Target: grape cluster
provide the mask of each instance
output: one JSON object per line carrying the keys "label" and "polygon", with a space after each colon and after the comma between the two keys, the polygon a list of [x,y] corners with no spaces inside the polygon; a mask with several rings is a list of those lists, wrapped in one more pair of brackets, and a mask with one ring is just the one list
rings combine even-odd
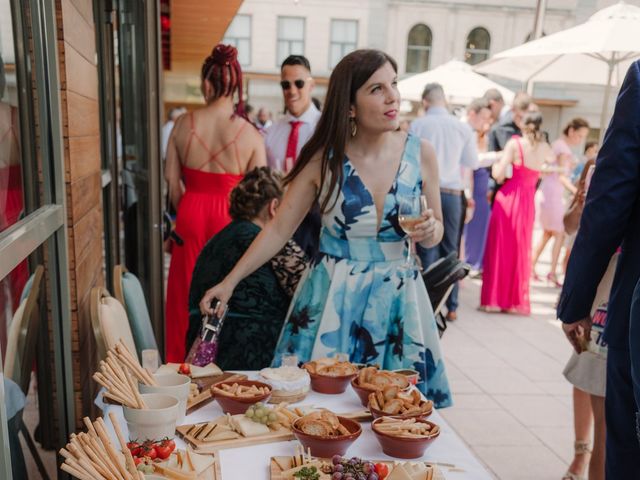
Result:
{"label": "grape cluster", "polygon": [[249,407],[245,413],[245,416],[250,419],[257,423],[261,423],[265,425],[276,422],[278,418],[277,414],[267,407],[262,403],[257,403]]}
{"label": "grape cluster", "polygon": [[355,457],[348,459],[338,455],[334,455],[332,458],[332,464],[331,468],[332,480],[379,480],[379,476],[375,471],[375,465],[371,462]]}

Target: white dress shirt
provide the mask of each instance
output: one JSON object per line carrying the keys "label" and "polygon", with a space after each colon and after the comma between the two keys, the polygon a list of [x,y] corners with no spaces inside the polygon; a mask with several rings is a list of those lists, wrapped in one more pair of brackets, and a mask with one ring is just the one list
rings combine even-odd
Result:
{"label": "white dress shirt", "polygon": [[266,131],[265,140],[268,166],[275,170],[283,171],[289,135],[292,128],[289,122],[294,121],[299,121],[303,122],[300,126],[298,132],[298,139],[296,153],[296,158],[298,157],[303,146],[310,138],[314,132],[321,114],[312,102],[308,109],[299,117],[295,117],[288,113],[282,118],[273,123]]}
{"label": "white dress shirt", "polygon": [[475,135],[471,127],[451,114],[443,107],[430,107],[424,116],[413,121],[410,127],[410,132],[430,142],[434,147],[438,162],[440,180],[439,178],[440,187],[456,190],[463,190],[461,167],[466,167],[472,170],[477,169],[478,157]]}

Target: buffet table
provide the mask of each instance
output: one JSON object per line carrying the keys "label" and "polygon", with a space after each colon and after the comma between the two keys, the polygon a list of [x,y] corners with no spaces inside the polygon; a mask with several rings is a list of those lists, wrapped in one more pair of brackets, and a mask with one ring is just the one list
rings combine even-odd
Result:
{"label": "buffet table", "polygon": [[[441,427],[441,435],[426,452],[422,460],[437,464],[447,480],[465,479],[481,480],[493,478],[475,457],[469,449],[438,413],[435,409],[429,419]],[[245,479],[268,480],[270,457],[293,455],[297,440],[222,450],[218,453],[222,475],[225,480]],[[355,392],[350,386],[342,395],[325,395],[311,391],[303,402],[294,405],[306,405],[326,408],[338,414],[359,411],[363,408]],[[394,460],[383,453],[371,429],[370,422],[362,422],[363,433],[349,449],[346,456],[356,456],[373,460]],[[217,402],[213,401],[189,415],[184,420],[183,424],[191,424],[209,421],[223,414]],[[121,407],[110,405],[99,405],[104,411],[105,420],[109,411],[113,411],[118,415],[123,432],[126,436],[128,432],[122,413]],[[185,443],[177,436],[176,443],[179,448],[185,448]],[[257,372],[244,372],[252,379],[257,379]]]}

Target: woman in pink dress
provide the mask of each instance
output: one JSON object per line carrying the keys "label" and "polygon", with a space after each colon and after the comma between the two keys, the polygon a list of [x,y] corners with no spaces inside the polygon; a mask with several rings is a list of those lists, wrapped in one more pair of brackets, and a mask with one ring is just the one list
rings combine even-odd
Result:
{"label": "woman in pink dress", "polygon": [[534,196],[539,175],[545,161],[553,155],[550,146],[543,141],[540,129],[542,118],[539,112],[530,112],[523,117],[521,128],[524,137],[513,137],[506,145],[500,161],[493,166],[492,171],[493,177],[500,181],[505,178],[505,174],[511,165],[512,175],[496,194],[490,220],[484,259],[484,268],[480,307],[484,311],[517,313],[526,315],[530,314],[529,290],[530,262],[533,224],[535,215]]}
{"label": "woman in pink dress", "polygon": [[[229,209],[229,194],[243,177],[245,172],[266,164],[266,153],[262,136],[246,118],[243,111],[241,70],[237,58],[237,50],[232,46],[218,44],[204,61],[202,69],[202,90],[207,106],[184,115],[177,120],[169,140],[165,170],[171,201],[177,210],[175,234],[167,283],[165,353],[167,362],[183,362],[186,355],[185,340],[189,322],[188,298],[192,275],[196,260],[207,241],[226,226],[230,222]],[[234,95],[237,91],[238,103],[234,108]]]}
{"label": "woman in pink dress", "polygon": [[575,195],[576,189],[570,179],[570,173],[577,164],[577,160],[572,152],[571,148],[583,143],[589,131],[589,124],[583,118],[575,118],[563,129],[563,135],[552,144],[554,159],[544,170],[544,175],[540,185],[540,190],[542,194],[542,199],[539,205],[540,210],[539,215],[540,222],[544,231],[541,239],[535,250],[532,267],[533,277],[538,279],[535,269],[536,264],[549,239],[554,238],[550,271],[546,278],[557,287],[561,286],[556,274],[558,261],[564,240],[564,228],[563,219],[565,212],[564,194],[566,189]]}

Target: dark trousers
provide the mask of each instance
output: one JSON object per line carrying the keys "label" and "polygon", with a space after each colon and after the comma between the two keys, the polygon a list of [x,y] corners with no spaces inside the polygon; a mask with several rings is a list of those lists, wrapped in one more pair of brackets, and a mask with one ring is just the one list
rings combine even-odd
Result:
{"label": "dark trousers", "polygon": [[[442,241],[437,246],[427,249],[422,248],[418,244],[418,252],[424,269],[439,259],[445,257],[452,252],[459,252],[462,209],[462,205],[461,196],[449,193],[445,193],[441,192],[441,198],[444,228],[444,233]],[[448,311],[456,311],[458,306],[458,285],[456,283],[446,303]]]}
{"label": "dark trousers", "polygon": [[[640,280],[636,285],[632,299],[630,313],[630,325],[629,340],[631,367],[631,372],[636,406],[640,412]],[[640,413],[637,413],[637,429],[638,441],[640,444]]]}
{"label": "dark trousers", "polygon": [[636,415],[637,409],[634,397],[631,375],[631,361],[628,349],[609,346],[607,362],[607,381],[605,405],[605,410],[607,430],[606,447],[606,480],[640,480],[640,446],[636,433]]}

